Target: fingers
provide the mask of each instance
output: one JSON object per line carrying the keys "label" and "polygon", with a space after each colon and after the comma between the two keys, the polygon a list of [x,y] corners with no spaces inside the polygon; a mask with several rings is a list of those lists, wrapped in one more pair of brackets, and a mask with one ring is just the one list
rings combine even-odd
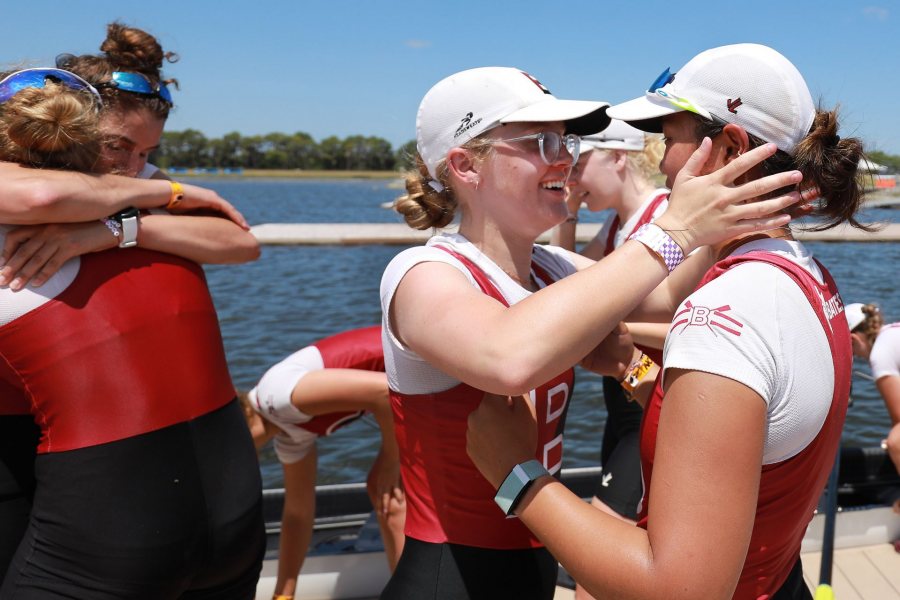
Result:
{"label": "fingers", "polygon": [[241,212],[228,202],[223,200],[223,211],[225,215],[243,229],[248,231],[250,230],[250,226],[243,216]]}
{"label": "fingers", "polygon": [[776,153],[777,149],[776,144],[768,143],[757,147],[741,155],[717,171],[721,181],[731,183],[757,165]]}
{"label": "fingers", "polygon": [[0,285],[8,285],[14,292],[22,289],[30,282],[36,287],[44,283],[54,273],[60,268],[64,260],[53,260],[57,253],[57,248],[44,245],[40,240],[30,239],[18,247],[0,271]]}
{"label": "fingers", "polygon": [[704,137],[697,149],[692,154],[679,173],[678,178],[699,176],[702,172],[704,167],[710,156],[712,145],[710,138]]}

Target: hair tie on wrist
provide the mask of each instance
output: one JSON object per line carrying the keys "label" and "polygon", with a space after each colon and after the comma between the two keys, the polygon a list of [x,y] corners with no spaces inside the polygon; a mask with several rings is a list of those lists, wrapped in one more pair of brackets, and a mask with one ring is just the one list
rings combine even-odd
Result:
{"label": "hair tie on wrist", "polygon": [[184,197],[184,190],[180,183],[174,181],[170,181],[171,189],[171,196],[169,201],[165,207],[168,210],[175,208],[180,204]]}

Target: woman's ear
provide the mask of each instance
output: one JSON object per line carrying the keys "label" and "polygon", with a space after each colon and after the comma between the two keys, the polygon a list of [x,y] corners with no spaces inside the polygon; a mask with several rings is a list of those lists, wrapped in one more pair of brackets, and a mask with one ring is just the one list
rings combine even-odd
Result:
{"label": "woman's ear", "polygon": [[725,164],[727,164],[751,149],[749,136],[744,128],[736,124],[731,123],[726,125],[721,132],[719,141],[722,150],[722,154]]}
{"label": "woman's ear", "polygon": [[617,171],[621,171],[626,168],[627,164],[627,153],[622,150],[611,150],[615,166]]}
{"label": "woman's ear", "polygon": [[454,180],[476,186],[480,180],[480,176],[478,172],[478,164],[473,158],[470,152],[460,147],[456,147],[448,151],[446,162],[451,180]]}

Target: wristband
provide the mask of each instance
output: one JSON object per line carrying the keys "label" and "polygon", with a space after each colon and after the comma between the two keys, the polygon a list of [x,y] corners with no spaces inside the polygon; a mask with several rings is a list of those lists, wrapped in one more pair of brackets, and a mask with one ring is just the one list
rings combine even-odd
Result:
{"label": "wristband", "polygon": [[110,218],[101,218],[100,220],[109,230],[115,237],[118,240],[121,236],[121,225],[116,221]]}
{"label": "wristband", "polygon": [[170,181],[171,191],[171,196],[169,201],[165,207],[168,210],[175,208],[180,204],[184,197],[184,190],[180,183],[174,181]]}
{"label": "wristband", "polygon": [[535,480],[549,473],[539,461],[534,459],[515,465],[499,488],[494,498],[495,502],[509,519],[515,517],[514,510],[529,487]]}
{"label": "wristband", "polygon": [[661,228],[654,224],[651,223],[643,225],[627,239],[637,241],[643,244],[657,255],[663,261],[669,272],[673,271],[679,264],[684,261],[684,254],[680,246]]}
{"label": "wristband", "polygon": [[121,235],[119,243],[119,248],[129,248],[137,245],[137,238],[139,227],[139,211],[133,207],[129,207],[112,215],[104,222],[109,226],[108,220],[118,225]]}
{"label": "wristband", "polygon": [[639,383],[648,373],[654,364],[654,361],[646,354],[642,353],[640,357],[630,367],[624,378],[619,382],[626,394],[630,397]]}

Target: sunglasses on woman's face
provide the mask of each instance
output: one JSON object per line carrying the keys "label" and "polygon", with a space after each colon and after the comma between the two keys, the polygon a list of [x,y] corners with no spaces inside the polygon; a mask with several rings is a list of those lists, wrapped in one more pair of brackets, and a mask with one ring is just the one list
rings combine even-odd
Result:
{"label": "sunglasses on woman's face", "polygon": [[15,72],[0,80],[0,103],[4,103],[11,99],[15,94],[24,89],[33,88],[41,89],[45,86],[47,81],[62,84],[76,91],[87,91],[93,95],[98,105],[102,107],[102,102],[98,91],[85,80],[71,72],[54,68],[33,68]]}
{"label": "sunglasses on woman's face", "polygon": [[574,166],[578,159],[580,152],[580,147],[581,141],[578,135],[572,134],[563,135],[555,132],[541,132],[533,134],[507,139],[503,139],[489,140],[492,142],[512,142],[532,140],[537,140],[540,153],[542,160],[548,165],[552,165],[557,162],[564,148],[570,157],[570,166]]}

